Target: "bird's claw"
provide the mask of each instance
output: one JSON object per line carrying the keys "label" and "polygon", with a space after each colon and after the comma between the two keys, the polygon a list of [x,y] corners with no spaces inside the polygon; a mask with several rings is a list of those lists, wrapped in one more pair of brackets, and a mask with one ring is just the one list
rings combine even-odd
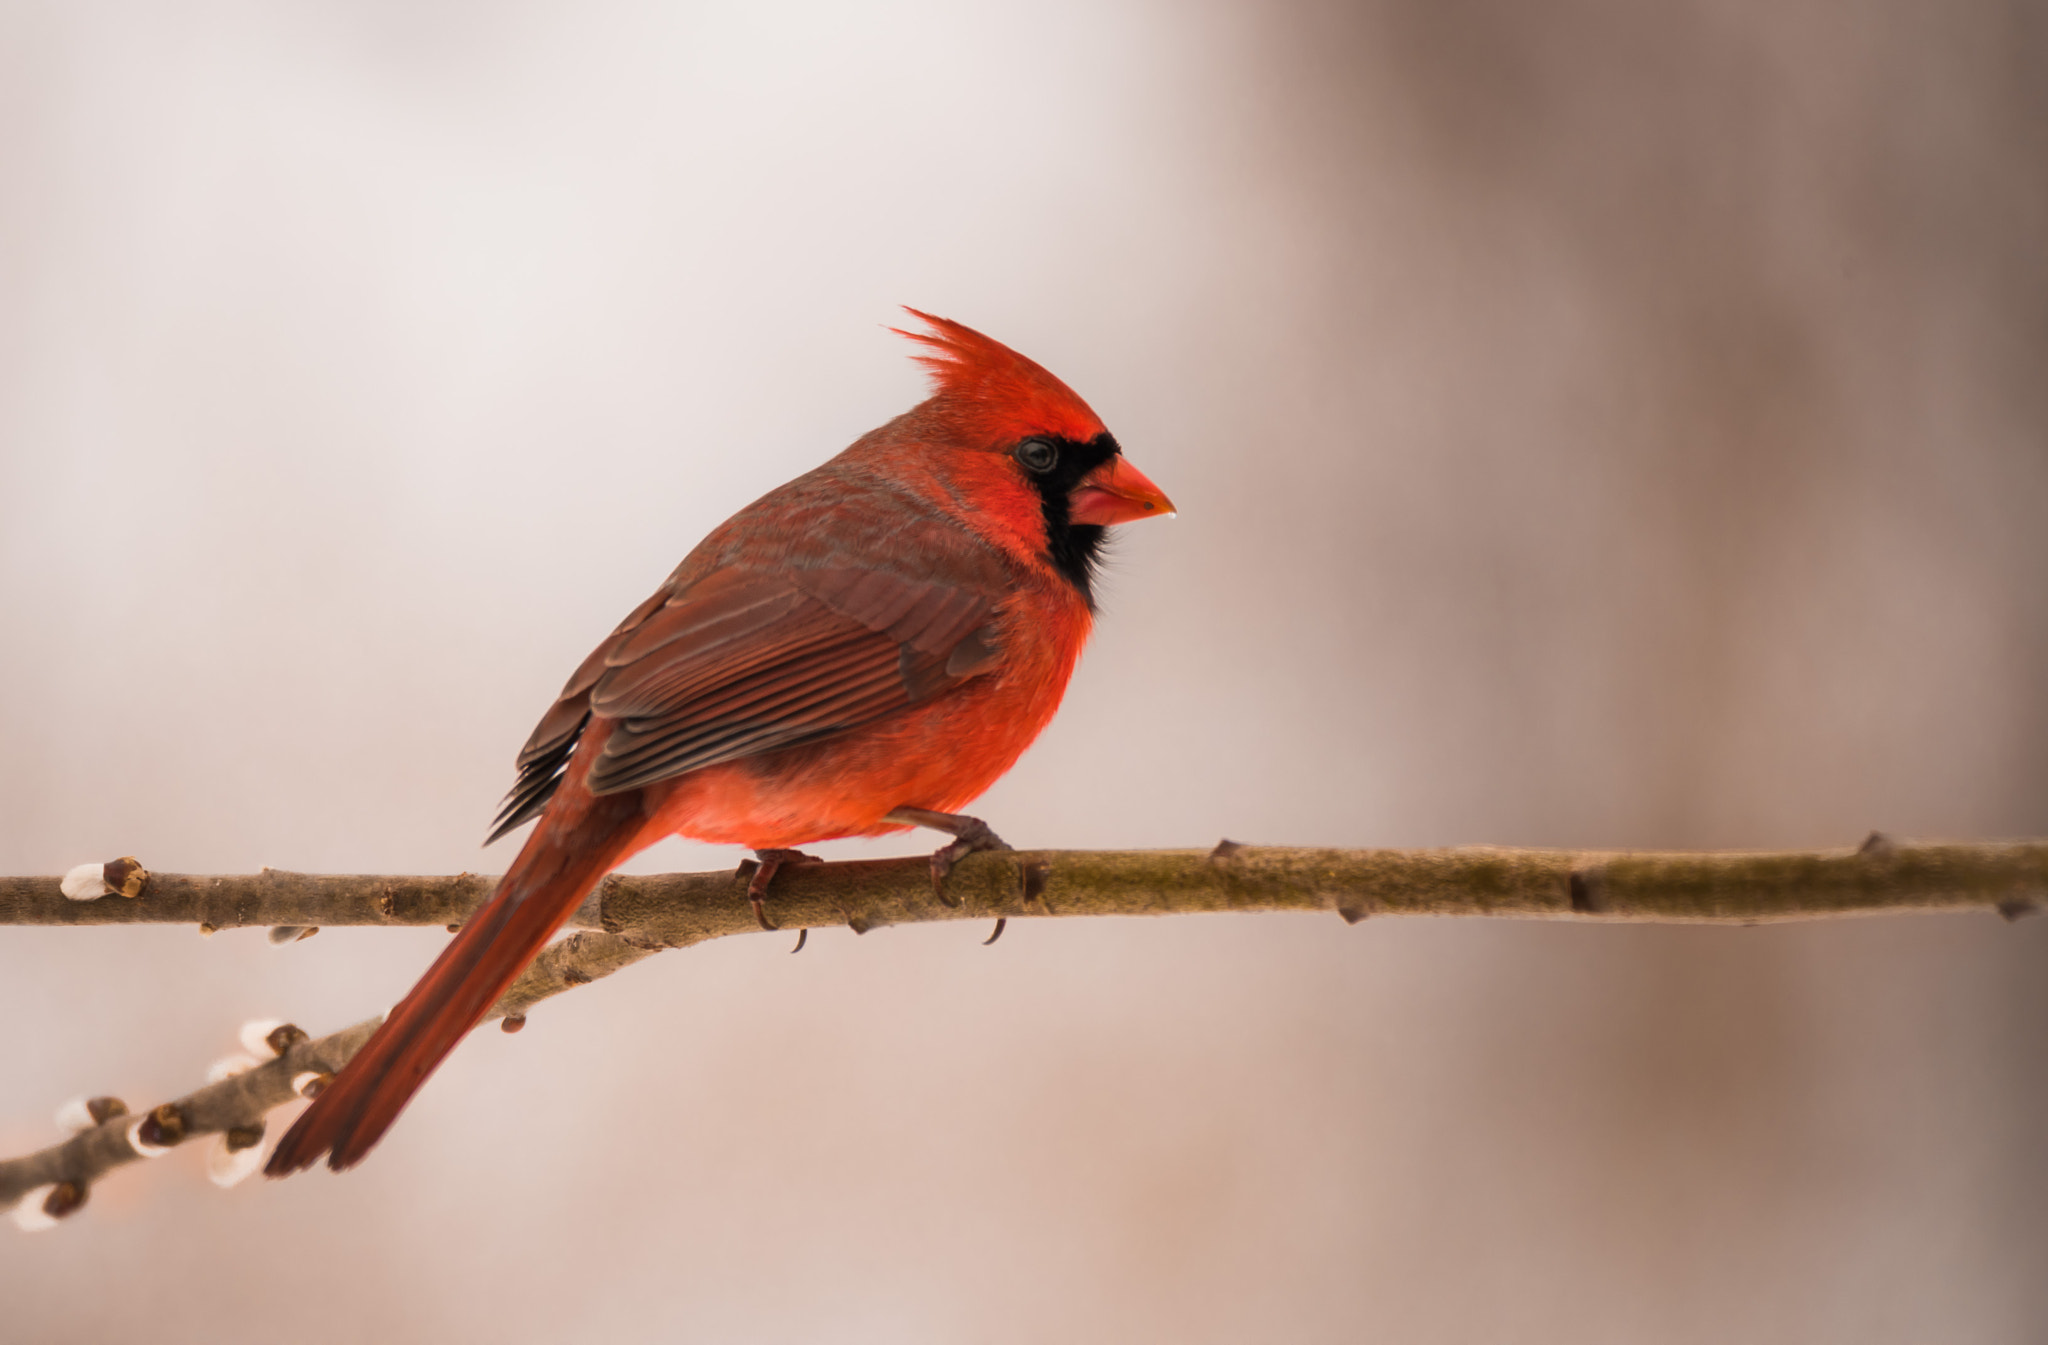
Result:
{"label": "bird's claw", "polygon": [[799,864],[814,864],[824,862],[817,857],[793,850],[769,849],[756,852],[758,863],[749,874],[747,894],[754,915],[761,929],[771,932],[777,931],[780,927],[769,920],[765,912],[764,897],[776,873],[785,866]]}
{"label": "bird's claw", "polygon": [[959,860],[977,851],[1008,851],[1014,848],[1005,842],[982,820],[967,816],[914,807],[904,806],[893,810],[884,817],[885,822],[926,827],[952,835],[955,839],[932,855],[930,865],[934,894],[940,903],[950,908],[957,907],[959,903],[947,897],[944,891],[944,880]]}
{"label": "bird's claw", "polygon": [[943,883],[959,860],[971,854],[984,851],[1007,851],[1014,849],[979,819],[963,819],[972,824],[960,832],[954,841],[933,853],[930,863],[935,898],[948,908],[956,908],[960,903],[946,896]]}

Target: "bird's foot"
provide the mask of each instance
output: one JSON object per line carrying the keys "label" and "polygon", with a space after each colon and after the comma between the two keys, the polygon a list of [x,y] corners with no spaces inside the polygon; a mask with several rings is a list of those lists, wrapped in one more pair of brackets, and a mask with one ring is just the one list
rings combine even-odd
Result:
{"label": "bird's foot", "polygon": [[757,863],[748,877],[747,895],[757,922],[763,930],[773,932],[780,928],[765,915],[764,898],[772,879],[781,868],[792,865],[822,863],[818,857],[794,850],[782,849],[756,850]]}
{"label": "bird's foot", "polygon": [[943,881],[958,861],[970,854],[982,851],[1007,851],[1014,848],[1005,842],[984,822],[976,818],[916,808],[902,807],[891,811],[883,820],[925,827],[951,835],[956,839],[932,854],[930,863],[935,896],[944,906],[953,907],[959,904],[945,896]]}

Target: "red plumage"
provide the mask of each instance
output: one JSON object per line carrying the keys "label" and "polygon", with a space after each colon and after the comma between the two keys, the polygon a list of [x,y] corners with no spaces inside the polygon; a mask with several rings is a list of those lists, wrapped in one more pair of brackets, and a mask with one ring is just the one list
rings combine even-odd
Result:
{"label": "red plumage", "polygon": [[998,842],[977,822],[951,815],[1007,770],[1053,716],[1093,621],[1089,581],[1104,526],[1170,511],[1168,500],[1131,466],[1087,403],[1039,365],[966,326],[911,310],[931,330],[902,333],[927,346],[934,395],[809,473],[773,491],[717,527],[578,669],[527,742],[499,833],[537,815],[537,825],[494,894],[279,1145],[266,1170],[278,1177],[329,1156],[336,1170],[360,1161],[446,1054],[477,1023],[604,873],[668,834],[773,852],[819,840],[902,831],[913,822],[955,830],[955,851]]}
{"label": "red plumage", "polygon": [[913,309],[905,309],[932,328],[927,333],[890,329],[932,349],[936,353],[911,357],[931,373],[937,399],[943,399],[955,424],[984,445],[1012,442],[1033,433],[1049,433],[1076,440],[1091,439],[1106,429],[1090,407],[1062,381],[1024,356],[962,324]]}

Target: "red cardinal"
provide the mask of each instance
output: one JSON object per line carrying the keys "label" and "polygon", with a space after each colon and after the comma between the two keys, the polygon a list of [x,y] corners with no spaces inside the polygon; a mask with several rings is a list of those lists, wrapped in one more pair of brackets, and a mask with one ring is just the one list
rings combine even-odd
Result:
{"label": "red cardinal", "polygon": [[712,532],[576,671],[521,751],[518,777],[492,839],[537,816],[540,821],[490,899],[284,1138],[266,1168],[273,1177],[313,1165],[324,1152],[336,1171],[359,1163],[447,1054],[480,1020],[603,875],[634,853],[670,835],[750,847],[761,857],[748,891],[758,918],[770,879],[801,843],[930,827],[956,838],[932,857],[935,885],[963,854],[1005,846],[982,821],[954,813],[1003,775],[1052,718],[1092,624],[1091,583],[1107,526],[1173,511],[1081,398],[1033,361],[958,323],[910,310],[931,332],[902,334],[925,345],[935,394],[821,466],[764,496]]}

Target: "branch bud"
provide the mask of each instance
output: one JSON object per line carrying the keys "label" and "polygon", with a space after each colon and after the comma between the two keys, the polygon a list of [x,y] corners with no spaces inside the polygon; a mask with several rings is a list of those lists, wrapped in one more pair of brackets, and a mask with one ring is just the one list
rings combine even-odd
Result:
{"label": "branch bud", "polygon": [[280,925],[269,929],[268,938],[271,945],[285,945],[311,937],[319,932],[319,926]]}
{"label": "branch bud", "polygon": [[150,875],[133,855],[107,862],[103,867],[102,877],[105,885],[111,891],[131,900],[141,895]]}
{"label": "branch bud", "polygon": [[69,900],[88,901],[116,893],[129,898],[139,897],[150,876],[135,857],[129,856],[99,864],[81,864],[67,871],[60,881],[60,890]]}
{"label": "branch bud", "polygon": [[127,1127],[126,1136],[130,1147],[138,1157],[149,1158],[159,1156],[173,1146],[152,1144],[142,1132],[149,1117],[137,1117]]}
{"label": "branch bud", "polygon": [[41,1185],[25,1193],[15,1205],[11,1215],[18,1228],[25,1232],[41,1231],[55,1226],[56,1222],[84,1205],[90,1188],[81,1182],[66,1180],[57,1183]]}
{"label": "branch bud", "polygon": [[60,1127],[75,1133],[90,1129],[110,1119],[128,1114],[126,1104],[120,1099],[109,1096],[102,1096],[89,1099],[78,1098],[66,1102],[56,1113],[56,1122]]}
{"label": "branch bud", "polygon": [[510,1014],[501,1019],[501,1031],[507,1034],[519,1033],[526,1025],[526,1016],[522,1014]]}
{"label": "branch bud", "polygon": [[246,1051],[260,1059],[267,1056],[282,1056],[294,1047],[310,1039],[308,1034],[298,1026],[273,1019],[262,1019],[245,1022],[239,1032],[239,1040]]}
{"label": "branch bud", "polygon": [[238,1031],[238,1039],[245,1051],[254,1056],[260,1057],[277,1054],[269,1046],[267,1040],[270,1033],[285,1025],[282,1020],[272,1019],[247,1020]]}
{"label": "branch bud", "polygon": [[326,1072],[303,1071],[294,1075],[292,1085],[294,1092],[308,1099],[316,1098],[332,1082],[334,1075]]}
{"label": "branch bud", "polygon": [[225,1188],[234,1186],[259,1168],[263,1154],[262,1143],[265,1132],[264,1123],[259,1121],[251,1125],[235,1127],[221,1133],[207,1151],[207,1167],[209,1179],[218,1186]]}
{"label": "branch bud", "polygon": [[285,1023],[275,1028],[264,1037],[265,1043],[274,1054],[281,1057],[298,1045],[310,1040],[310,1034],[294,1024]]}
{"label": "branch bud", "polygon": [[180,1143],[186,1136],[186,1120],[174,1103],[163,1103],[146,1115],[138,1118],[128,1127],[127,1136],[130,1146],[138,1155],[145,1158],[158,1156]]}

